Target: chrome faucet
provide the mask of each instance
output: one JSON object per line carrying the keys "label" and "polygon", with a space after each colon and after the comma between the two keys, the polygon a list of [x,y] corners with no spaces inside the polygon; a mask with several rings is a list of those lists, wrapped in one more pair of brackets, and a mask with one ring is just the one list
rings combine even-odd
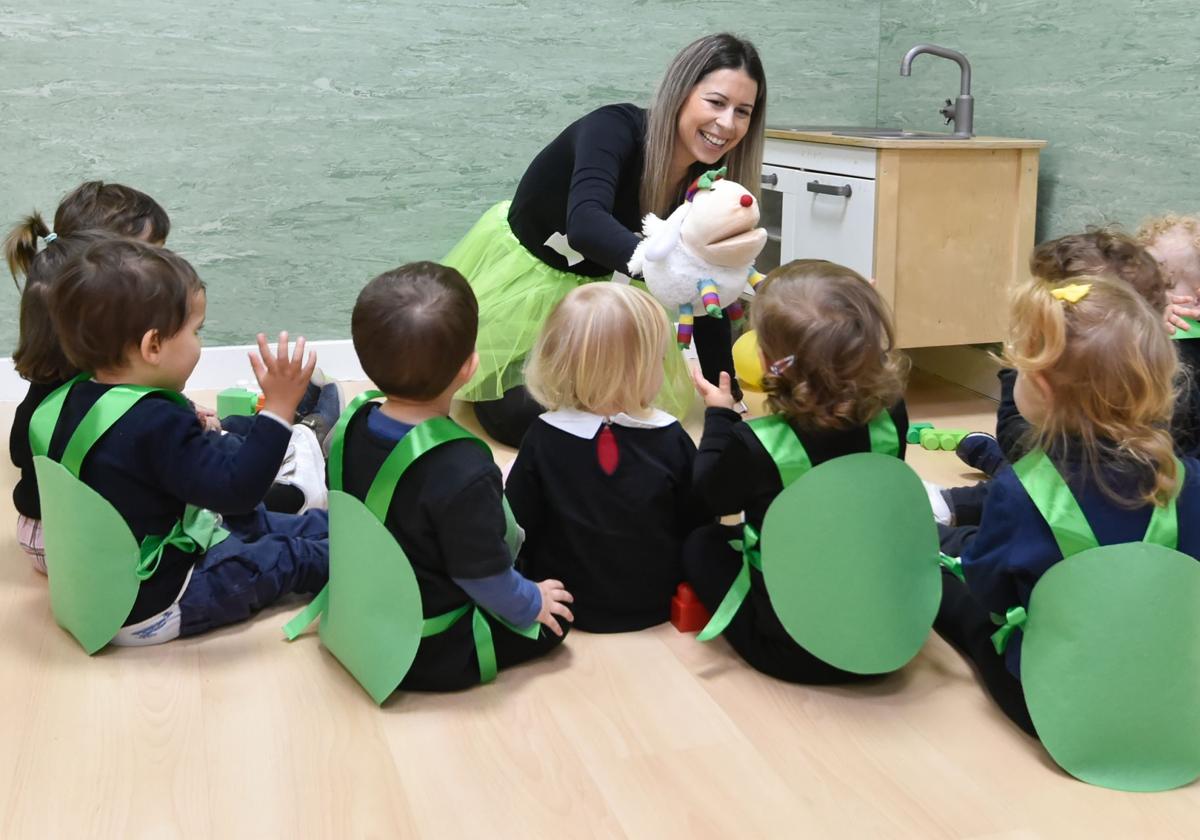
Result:
{"label": "chrome faucet", "polygon": [[973,137],[973,110],[974,102],[971,92],[971,67],[966,57],[960,52],[933,44],[919,44],[914,46],[906,53],[901,62],[900,75],[906,77],[911,76],[911,65],[914,58],[922,53],[926,53],[955,61],[960,66],[960,93],[956,101],[946,100],[946,105],[940,111],[948,124],[953,121],[955,137]]}

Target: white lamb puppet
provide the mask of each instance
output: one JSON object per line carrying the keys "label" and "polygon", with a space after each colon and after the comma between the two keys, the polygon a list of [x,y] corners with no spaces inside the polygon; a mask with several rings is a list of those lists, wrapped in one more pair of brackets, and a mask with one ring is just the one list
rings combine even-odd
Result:
{"label": "white lamb puppet", "polygon": [[694,307],[698,304],[709,316],[722,317],[722,306],[730,306],[733,319],[742,316],[738,296],[749,281],[755,287],[762,278],[752,266],[768,239],[765,229],[758,227],[759,209],[753,195],[740,184],[724,179],[726,168],[705,172],[688,188],[686,201],[664,220],[649,212],[643,220],[643,236],[629,262],[630,274],[643,276],[650,292],[670,310],[677,309],[679,314],[678,341],[681,347],[690,346],[694,320]]}

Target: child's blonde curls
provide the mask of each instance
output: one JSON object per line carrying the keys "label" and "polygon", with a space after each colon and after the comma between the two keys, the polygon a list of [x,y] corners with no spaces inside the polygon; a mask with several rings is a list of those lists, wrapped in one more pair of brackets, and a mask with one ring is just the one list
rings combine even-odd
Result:
{"label": "child's blonde curls", "polygon": [[[1053,284],[1034,278],[1018,285],[1012,292],[1009,335],[1005,350],[1006,361],[1022,375],[1039,374],[1045,378],[1051,393],[1044,420],[1030,430],[1030,444],[1047,451],[1061,451],[1071,444],[1081,446],[1086,466],[1105,494],[1123,506],[1138,507],[1149,502],[1164,507],[1178,492],[1178,474],[1169,427],[1177,392],[1178,360],[1158,313],[1126,283],[1114,277],[1103,275],[1073,277],[1070,282]],[[1055,296],[1054,291],[1070,284],[1088,288],[1075,303]],[[1120,488],[1105,476],[1120,475]]]}

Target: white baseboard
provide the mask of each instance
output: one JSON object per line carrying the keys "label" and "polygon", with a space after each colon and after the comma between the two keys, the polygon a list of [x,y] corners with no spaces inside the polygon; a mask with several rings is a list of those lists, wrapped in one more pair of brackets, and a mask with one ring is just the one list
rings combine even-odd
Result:
{"label": "white baseboard", "polygon": [[[191,390],[221,389],[242,382],[255,386],[255,381],[247,356],[254,345],[237,346],[216,346],[203,348],[200,360],[186,386]],[[307,342],[308,348],[316,352],[318,365],[328,377],[339,380],[366,380],[350,339]],[[29,384],[18,376],[9,357],[0,359],[0,401],[15,402],[23,400]]]}
{"label": "white baseboard", "polygon": [[1000,396],[1000,386],[996,374],[1002,365],[987,351],[973,346],[946,346],[927,348],[913,348],[906,350],[912,361],[914,367],[997,401]]}
{"label": "white baseboard", "polygon": [[[986,351],[970,346],[933,347],[907,350],[915,367],[993,399],[999,399],[999,385],[996,375],[999,365]],[[254,378],[246,356],[254,345],[205,347],[202,351],[201,358],[187,384],[188,389],[197,390],[220,389],[242,382],[253,384]],[[349,339],[308,342],[308,347],[317,353],[319,366],[329,377],[340,380],[358,381],[367,380]],[[16,374],[11,358],[0,358],[0,401],[17,402],[24,398],[29,384]]]}

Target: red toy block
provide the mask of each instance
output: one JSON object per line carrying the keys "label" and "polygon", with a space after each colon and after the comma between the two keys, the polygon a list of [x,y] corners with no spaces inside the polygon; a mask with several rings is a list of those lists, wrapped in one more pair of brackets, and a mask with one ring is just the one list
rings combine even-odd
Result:
{"label": "red toy block", "polygon": [[686,583],[680,583],[671,601],[671,622],[679,632],[698,632],[706,626],[712,616],[696,596],[693,589]]}

